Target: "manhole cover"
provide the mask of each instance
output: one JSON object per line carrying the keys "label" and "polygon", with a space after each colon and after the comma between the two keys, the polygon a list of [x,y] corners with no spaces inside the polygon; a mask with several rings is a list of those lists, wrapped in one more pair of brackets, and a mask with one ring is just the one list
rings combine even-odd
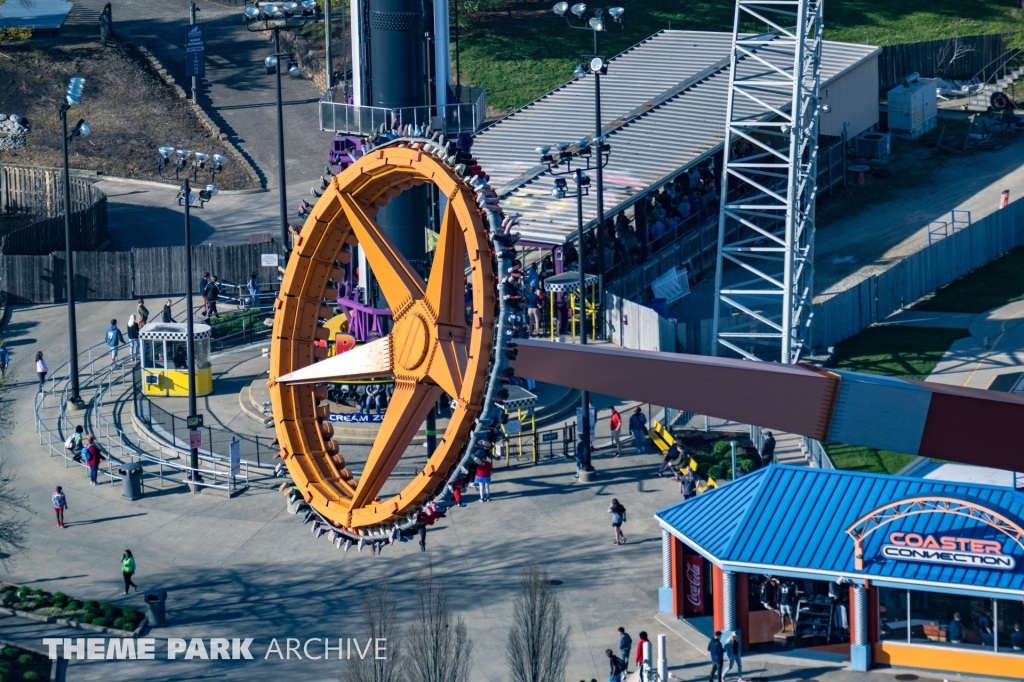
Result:
{"label": "manhole cover", "polygon": [[920,679],[919,676],[912,674],[900,674],[895,676],[895,680],[902,682],[913,682]]}
{"label": "manhole cover", "polygon": [[[548,582],[550,583],[549,584],[553,586],[562,585],[564,581],[558,580],[552,580]],[[916,677],[913,678],[916,679]]]}

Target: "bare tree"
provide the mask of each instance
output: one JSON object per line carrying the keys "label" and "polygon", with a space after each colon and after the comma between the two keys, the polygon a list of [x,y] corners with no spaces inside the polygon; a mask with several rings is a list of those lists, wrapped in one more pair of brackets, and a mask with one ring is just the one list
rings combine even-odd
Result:
{"label": "bare tree", "polygon": [[443,580],[434,575],[432,568],[420,574],[417,581],[416,594],[417,602],[408,638],[409,650],[406,659],[406,679],[410,682],[469,682],[472,646],[464,619],[453,616]]}
{"label": "bare tree", "polygon": [[534,564],[525,569],[521,581],[521,591],[514,603],[513,621],[506,648],[506,661],[509,667],[512,682],[563,682],[567,665],[570,627],[564,624],[558,596],[551,587],[547,573]]}
{"label": "bare tree", "polygon": [[[366,633],[370,639],[369,652],[364,656],[354,656],[348,659],[346,667],[339,677],[340,682],[399,682],[402,666],[402,656],[396,607],[386,579],[381,579],[367,594],[363,610]],[[383,656],[379,658],[377,644],[382,639],[384,643]]]}
{"label": "bare tree", "polygon": [[[27,496],[15,489],[16,475],[8,470],[6,460],[0,457],[0,561],[6,560],[12,553],[25,551],[27,544],[27,521],[19,516],[19,512],[30,511]],[[7,395],[14,379],[13,369],[9,368],[0,377],[0,433],[12,433],[15,426],[13,415],[13,401]]]}

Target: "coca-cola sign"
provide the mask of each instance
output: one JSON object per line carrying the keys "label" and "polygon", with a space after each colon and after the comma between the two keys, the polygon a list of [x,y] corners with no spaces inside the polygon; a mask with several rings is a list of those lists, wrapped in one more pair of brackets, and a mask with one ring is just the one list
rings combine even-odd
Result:
{"label": "coca-cola sign", "polygon": [[694,554],[686,554],[685,559],[685,583],[684,581],[686,615],[704,615],[704,597],[702,564],[703,560],[701,556]]}

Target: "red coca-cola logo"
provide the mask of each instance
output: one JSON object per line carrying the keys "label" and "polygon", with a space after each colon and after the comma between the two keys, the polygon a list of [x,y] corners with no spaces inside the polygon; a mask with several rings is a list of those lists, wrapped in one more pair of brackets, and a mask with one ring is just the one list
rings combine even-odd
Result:
{"label": "red coca-cola logo", "polygon": [[686,569],[686,576],[688,588],[687,597],[688,602],[696,609],[702,608],[702,581],[701,566],[698,564],[689,563]]}

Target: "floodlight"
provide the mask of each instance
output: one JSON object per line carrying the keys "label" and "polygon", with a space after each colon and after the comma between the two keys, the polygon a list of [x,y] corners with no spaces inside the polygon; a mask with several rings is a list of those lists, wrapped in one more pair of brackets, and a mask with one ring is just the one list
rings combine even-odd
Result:
{"label": "floodlight", "polygon": [[578,182],[580,186],[589,186],[591,181],[589,176],[584,173],[580,173]]}
{"label": "floodlight", "polygon": [[826,104],[820,107],[822,113],[827,114],[831,112],[831,108],[830,105]]}
{"label": "floodlight", "polygon": [[579,78],[583,78],[586,74],[586,70],[582,64],[578,64],[573,72],[574,77]]}
{"label": "floodlight", "polygon": [[590,63],[590,67],[593,72],[601,72],[605,65],[604,61],[599,57],[594,57]]}
{"label": "floodlight", "polygon": [[260,12],[259,8],[252,6],[248,7],[245,7],[243,11],[245,21],[256,20],[259,16]]}
{"label": "floodlight", "polygon": [[314,9],[317,5],[316,0],[304,0],[299,4],[304,8],[308,10]]}
{"label": "floodlight", "polygon": [[590,27],[595,31],[604,31],[604,24],[603,20],[597,17],[593,17],[588,22]]}
{"label": "floodlight", "polygon": [[92,133],[91,129],[85,121],[84,119],[80,119],[78,123],[75,126],[72,132],[72,136],[85,138]]}
{"label": "floodlight", "polygon": [[158,147],[158,151],[162,157],[165,161],[168,159],[169,155],[175,151],[174,147],[166,146]]}
{"label": "floodlight", "polygon": [[585,138],[582,138],[575,141],[574,144],[578,149],[586,148],[589,144],[589,140]]}
{"label": "floodlight", "polygon": [[87,79],[80,77],[73,77],[69,79],[69,85],[84,85]]}
{"label": "floodlight", "polygon": [[587,8],[586,4],[582,3],[576,3],[571,8],[571,12],[581,18],[585,15]]}
{"label": "floodlight", "polygon": [[66,93],[65,98],[68,105],[80,104],[81,100],[80,96],[74,95],[70,93]]}
{"label": "floodlight", "polygon": [[197,152],[193,155],[196,161],[200,168],[202,168],[209,156],[209,154],[200,152]]}
{"label": "floodlight", "polygon": [[553,6],[553,10],[557,15],[562,16],[569,10],[569,6],[567,2],[559,2]]}
{"label": "floodlight", "polygon": [[294,12],[299,6],[297,2],[289,1],[282,4],[282,10],[286,12]]}
{"label": "floodlight", "polygon": [[263,6],[263,10],[265,14],[269,16],[278,14],[281,10],[280,7],[274,4],[268,4]]}
{"label": "floodlight", "polygon": [[610,8],[607,10],[610,16],[617,22],[621,21],[624,13],[624,8],[617,6]]}
{"label": "floodlight", "polygon": [[548,154],[551,148],[550,146],[540,146],[535,149],[535,152],[540,156],[544,156]]}
{"label": "floodlight", "polygon": [[220,171],[225,163],[228,161],[227,157],[219,154],[213,154],[213,167],[215,171]]}
{"label": "floodlight", "polygon": [[81,96],[83,92],[83,84],[73,83],[68,85],[66,92],[73,95],[77,96]]}
{"label": "floodlight", "polygon": [[563,142],[558,142],[560,143],[555,143],[553,146],[560,151],[560,152],[565,150],[568,146],[568,144]]}
{"label": "floodlight", "polygon": [[207,184],[204,190],[212,196],[218,194],[219,190],[216,186],[212,184]]}
{"label": "floodlight", "polygon": [[299,67],[296,62],[289,62],[288,69],[288,73],[293,76],[298,76],[301,72]]}
{"label": "floodlight", "polygon": [[264,64],[266,69],[266,73],[269,75],[275,74],[278,62],[278,58],[274,56],[269,56],[264,59]]}
{"label": "floodlight", "polygon": [[174,151],[178,157],[182,159],[186,158],[189,156],[191,152],[187,150],[182,149],[178,149]]}

